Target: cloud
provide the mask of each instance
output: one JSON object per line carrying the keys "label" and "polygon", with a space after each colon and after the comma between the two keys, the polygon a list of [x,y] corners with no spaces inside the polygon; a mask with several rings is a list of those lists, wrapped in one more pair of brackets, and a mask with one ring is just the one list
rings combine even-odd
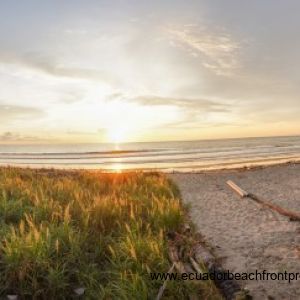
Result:
{"label": "cloud", "polygon": [[119,92],[111,95],[110,99],[120,101],[133,102],[146,107],[164,106],[173,107],[177,109],[180,113],[180,117],[177,117],[176,120],[166,123],[165,126],[171,128],[201,128],[211,126],[215,124],[229,124],[230,115],[234,112],[230,103],[215,101],[215,100],[196,98],[185,98],[165,97],[153,95],[148,95],[132,97],[127,97]]}
{"label": "cloud", "polygon": [[19,136],[14,134],[11,132],[6,132],[0,135],[0,140],[3,141],[9,141],[13,140],[17,137],[19,137]]}
{"label": "cloud", "polygon": [[9,131],[7,132],[3,132],[5,133],[0,134],[0,142],[33,142],[42,141],[44,140],[40,138],[35,136],[28,136],[22,135],[18,133],[9,132]]}
{"label": "cloud", "polygon": [[154,95],[144,95],[132,97],[129,97],[123,94],[118,92],[119,93],[113,93],[106,98],[110,101],[117,100],[127,102],[134,102],[140,105],[147,106],[172,106],[177,107],[184,110],[196,112],[202,111],[203,112],[221,112],[226,113],[230,111],[230,104],[228,103],[221,102],[208,99],[196,98],[185,98],[165,97]]}
{"label": "cloud", "polygon": [[82,136],[103,136],[106,132],[107,129],[105,128],[100,128],[93,131],[85,131],[71,130],[67,130],[67,132],[65,132],[69,135]]}
{"label": "cloud", "polygon": [[230,34],[223,30],[216,30],[212,28],[201,27],[196,25],[187,25],[181,28],[168,28],[167,31],[171,37],[171,41],[174,46],[179,46],[188,51],[193,56],[201,58],[203,67],[212,71],[218,75],[228,76],[232,74],[234,70],[238,69],[240,65],[238,58],[239,51],[241,47],[240,43],[239,43],[232,38]]}
{"label": "cloud", "polygon": [[38,118],[44,116],[45,112],[43,110],[36,108],[23,106],[11,105],[6,105],[0,104],[0,117],[1,121],[21,120],[33,118]]}
{"label": "cloud", "polygon": [[56,77],[60,77],[76,79],[81,79],[97,81],[101,81],[109,83],[119,83],[116,77],[106,71],[93,68],[84,68],[72,66],[68,66],[67,64],[59,62],[58,59],[52,56],[37,52],[27,52],[19,54],[15,53],[0,53],[0,63],[18,65]]}
{"label": "cloud", "polygon": [[228,112],[228,104],[221,103],[214,101],[206,99],[197,99],[175,98],[170,97],[148,96],[141,96],[133,99],[133,100],[142,105],[155,106],[175,106],[185,110],[191,110],[211,112]]}

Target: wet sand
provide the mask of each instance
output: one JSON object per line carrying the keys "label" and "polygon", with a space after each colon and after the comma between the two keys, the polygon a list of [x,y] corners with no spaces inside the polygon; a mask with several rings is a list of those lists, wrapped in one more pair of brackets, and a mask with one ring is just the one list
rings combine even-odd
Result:
{"label": "wet sand", "polygon": [[[255,194],[275,204],[300,213],[300,164],[287,164],[260,168],[256,168],[248,170],[228,170],[213,172],[186,174],[172,174],[168,175],[178,184],[181,191],[184,203],[190,207],[190,215],[198,230],[212,247],[216,255],[221,259],[223,267],[233,272],[252,272],[256,270],[271,272],[300,272],[300,222],[291,222],[288,218],[264,208],[247,198],[241,199],[226,185],[226,180],[232,180],[247,191]],[[300,299],[300,280],[291,282],[266,280],[264,281],[238,281],[242,286],[247,288],[255,299],[267,299],[268,295],[276,299]]]}

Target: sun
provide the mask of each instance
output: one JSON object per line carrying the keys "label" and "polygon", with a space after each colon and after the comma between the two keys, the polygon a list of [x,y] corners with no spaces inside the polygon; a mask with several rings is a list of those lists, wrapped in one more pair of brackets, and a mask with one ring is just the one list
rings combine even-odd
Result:
{"label": "sun", "polygon": [[107,138],[109,142],[117,144],[125,142],[127,137],[127,132],[126,128],[122,127],[114,127],[112,128],[108,128],[107,131]]}

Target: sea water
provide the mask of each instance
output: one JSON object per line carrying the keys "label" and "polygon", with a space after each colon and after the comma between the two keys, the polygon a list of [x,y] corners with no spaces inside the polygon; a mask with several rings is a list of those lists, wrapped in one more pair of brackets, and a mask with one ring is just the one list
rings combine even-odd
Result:
{"label": "sea water", "polygon": [[84,169],[100,169],[106,171],[133,170],[131,169],[160,170],[168,172],[177,171],[193,171],[242,167],[300,161],[300,136],[293,137],[274,137],[230,139],[172,142],[131,143],[117,144],[51,144],[29,145],[12,145],[4,144],[0,145],[0,165],[31,167]]}

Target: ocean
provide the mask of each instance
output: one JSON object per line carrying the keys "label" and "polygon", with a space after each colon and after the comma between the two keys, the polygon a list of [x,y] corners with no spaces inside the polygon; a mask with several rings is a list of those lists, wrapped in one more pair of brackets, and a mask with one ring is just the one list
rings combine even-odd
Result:
{"label": "ocean", "polygon": [[0,145],[0,166],[12,166],[75,169],[99,169],[105,171],[136,170],[136,169],[157,170],[168,172],[184,172],[253,166],[289,162],[300,161],[300,136],[292,137],[274,137],[230,139],[172,142],[130,143],[118,144],[89,144],[13,145],[4,144]]}

